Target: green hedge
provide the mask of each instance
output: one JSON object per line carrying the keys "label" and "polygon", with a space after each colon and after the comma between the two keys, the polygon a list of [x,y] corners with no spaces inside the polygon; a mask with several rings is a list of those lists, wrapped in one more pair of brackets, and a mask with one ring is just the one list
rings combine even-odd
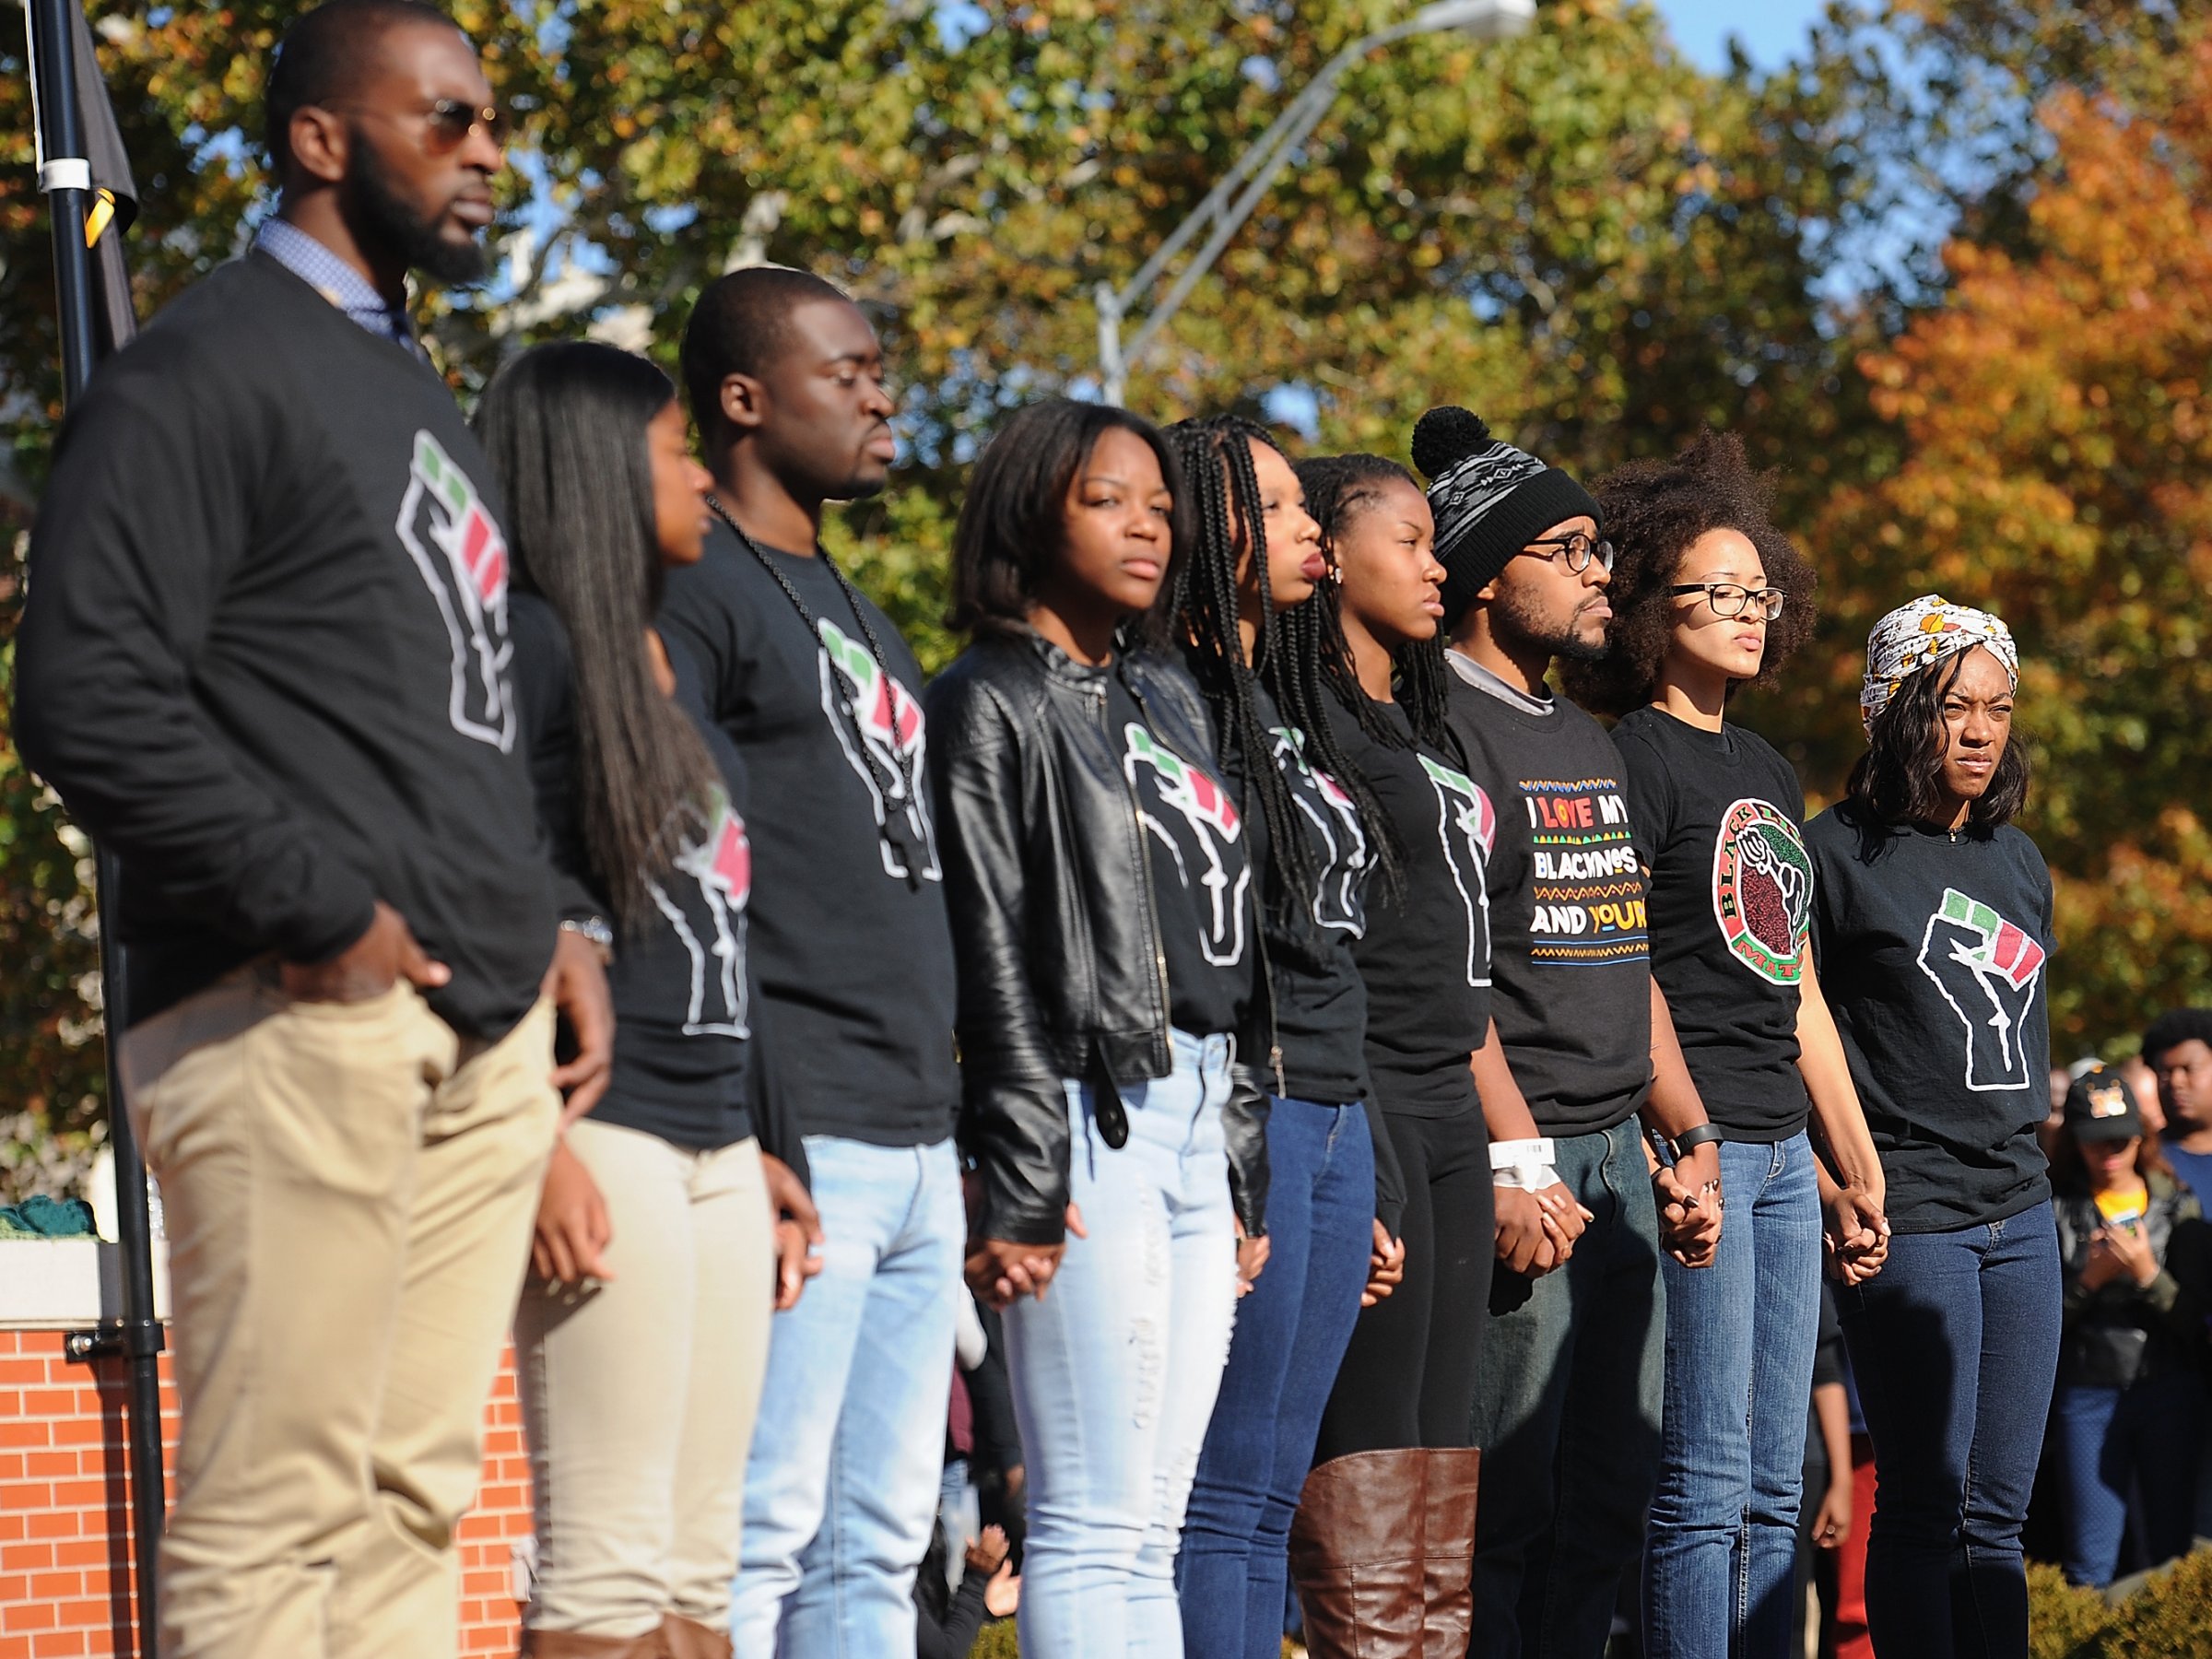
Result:
{"label": "green hedge", "polygon": [[2055,1568],[2031,1564],[2029,1577],[2031,1623],[2030,1659],[2206,1659],[2212,1654],[2212,1549],[2202,1548],[2170,1568],[2149,1576],[2140,1588],[2113,1604],[2097,1592],[2068,1587]]}

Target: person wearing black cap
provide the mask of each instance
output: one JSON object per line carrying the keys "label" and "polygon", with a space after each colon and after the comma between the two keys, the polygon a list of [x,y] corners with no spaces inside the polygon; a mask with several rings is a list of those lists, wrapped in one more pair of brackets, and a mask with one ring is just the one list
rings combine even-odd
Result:
{"label": "person wearing black cap", "polygon": [[[1554,659],[1603,653],[1611,559],[1595,502],[1570,475],[1496,439],[1470,411],[1429,411],[1414,430],[1413,457],[1430,481],[1453,681],[1448,715],[1475,780],[1497,804],[1498,830],[1488,866],[1493,1041],[1475,1054],[1476,1079],[1492,1131],[1500,1255],[1472,1405],[1473,1437],[1488,1458],[1476,1545],[1474,1656],[1510,1659],[1523,1652],[1594,1659],[1605,1651],[1621,1574],[1638,1557],[1658,1467],[1664,1331],[1663,1244],[1688,1268],[1709,1265],[1719,1236],[1722,1199],[1716,1131],[1706,1120],[1650,971],[1643,876],[1631,831],[1625,766],[1603,728],[1544,684]],[[1560,1182],[1594,1218],[1572,1251],[1535,1255],[1535,1272],[1514,1272],[1511,1253],[1534,1216],[1531,1195]],[[1533,1137],[1501,1128],[1508,1114],[1534,1124]],[[1649,1124],[1663,1157],[1646,1147],[1638,1120]]]}
{"label": "person wearing black cap", "polygon": [[2191,1547],[2195,1477],[2206,1406],[2200,1362],[2205,1343],[2207,1230],[2196,1197],[2176,1181],[2121,1076],[2099,1065],[2072,1081],[2053,1153],[2053,1206],[2065,1277],[2064,1328],[2053,1414],[2064,1504],[2065,1576],[2074,1584],[2103,1587],[2116,1576],[2131,1488],[2141,1496],[2141,1547],[2150,1566],[2171,1559]]}

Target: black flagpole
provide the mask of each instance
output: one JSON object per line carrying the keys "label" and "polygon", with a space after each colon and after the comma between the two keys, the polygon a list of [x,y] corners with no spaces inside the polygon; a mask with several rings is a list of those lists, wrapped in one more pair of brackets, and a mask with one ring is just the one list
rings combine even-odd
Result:
{"label": "black flagpole", "polygon": [[[154,1307],[149,1218],[145,1165],[130,1127],[117,1060],[120,1035],[126,1024],[122,950],[114,924],[118,871],[104,851],[96,859],[111,1147],[114,1166],[124,1310],[121,1324],[69,1338],[73,1358],[124,1357],[128,1373],[127,1423],[132,1517],[131,1550],[137,1594],[137,1653],[149,1659],[156,1652],[157,1553],[166,1512],[159,1366],[164,1335]],[[74,33],[68,7],[80,0],[26,0],[42,160],[40,182],[51,207],[65,403],[73,406],[92,376],[98,351],[91,256],[85,231],[94,191],[73,61]]]}

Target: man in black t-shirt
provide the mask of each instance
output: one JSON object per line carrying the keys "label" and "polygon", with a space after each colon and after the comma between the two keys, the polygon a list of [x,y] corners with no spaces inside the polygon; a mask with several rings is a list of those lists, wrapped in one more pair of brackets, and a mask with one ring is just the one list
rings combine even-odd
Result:
{"label": "man in black t-shirt", "polygon": [[802,1134],[823,1233],[822,1269],[797,1307],[776,1315],[764,1394],[747,1472],[742,1556],[731,1615],[735,1651],[746,1655],[894,1654],[914,1650],[913,1581],[933,1528],[950,1379],[964,1216],[951,1130],[960,1090],[953,1056],[954,964],[929,796],[920,666],[885,615],[849,584],[818,543],[824,505],[880,490],[895,452],[881,348],[865,315],[830,283],[798,271],[759,266],[723,276],[704,291],[686,330],[683,374],[716,481],[718,524],[700,565],[670,574],[661,625],[702,664],[711,713],[741,751],[751,781],[751,946],[764,1003],[763,1088],[778,1091]]}
{"label": "man in black t-shirt", "polygon": [[[1551,696],[1544,681],[1555,656],[1603,649],[1611,551],[1598,538],[1597,507],[1571,477],[1496,439],[1465,410],[1426,414],[1414,435],[1414,458],[1430,477],[1453,680],[1447,717],[1473,779],[1494,801],[1498,828],[1486,872],[1492,947],[1492,1041],[1476,1056],[1476,1076],[1493,1135],[1500,1253],[1507,1253],[1525,1195],[1562,1182],[1590,1218],[1572,1248],[1538,1254],[1536,1276],[1498,1268],[1477,1373],[1472,1438],[1486,1453],[1474,1574],[1474,1656],[1601,1659],[1622,1573],[1637,1558],[1657,1472],[1665,1318],[1658,1251],[1665,1245],[1691,1266],[1710,1261],[1720,1218],[1718,1155],[1650,974],[1642,874],[1632,839],[1624,769],[1608,735],[1583,712]],[[1642,1125],[1668,1139],[1668,1168],[1653,1170]]]}
{"label": "man in black t-shirt", "polygon": [[[182,1422],[176,1499],[160,1547],[161,1652],[230,1655],[451,1654],[456,1635],[450,1542],[478,1483],[481,1416],[519,1288],[563,1081],[580,1114],[602,1090],[611,1030],[597,956],[581,935],[561,936],[514,717],[505,546],[488,465],[407,322],[406,274],[472,280],[501,160],[476,51],[441,13],[409,0],[336,0],[292,24],[267,79],[267,136],[282,197],[248,253],[186,293],[101,370],[68,423],[38,524],[19,652],[16,732],[27,757],[119,862],[124,970],[109,1006],[133,1124],[163,1189]],[[554,1072],[554,1000],[584,1040],[580,1064]]]}

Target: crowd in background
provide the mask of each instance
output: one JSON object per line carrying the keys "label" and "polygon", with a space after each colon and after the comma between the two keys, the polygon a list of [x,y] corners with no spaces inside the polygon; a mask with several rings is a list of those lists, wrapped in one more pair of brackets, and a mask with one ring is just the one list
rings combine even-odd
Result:
{"label": "crowd in background", "polygon": [[421,0],[334,0],[293,24],[265,88],[277,213],[103,370],[65,429],[35,538],[17,700],[22,750],[121,863],[127,1100],[167,1211],[184,1436],[160,1575],[164,1654],[363,1656],[453,1651],[453,1531],[474,1492],[480,1403],[512,1333],[533,1461],[537,1527],[522,1650],[548,1658],[955,1654],[1009,1612],[1032,1659],[1273,1659],[1291,1605],[1315,1655],[1599,1659],[1620,1629],[1668,1659],[1798,1652],[1808,1558],[1846,1552],[1830,1622],[1888,1659],[2026,1653],[2024,1544],[2039,1464],[2056,1472],[2068,1574],[2086,1583],[2186,1548],[2196,1526],[2209,1280],[2196,1184],[2212,1173],[2212,1012],[2161,1016],[2133,1070],[2048,1072],[2052,882],[2018,817],[2031,782],[2011,721],[2020,654],[1999,617],[1904,594],[1868,637],[1862,756],[1840,801],[1809,820],[1792,765],[1728,712],[1811,634],[1815,563],[1770,521],[1771,485],[1724,435],[1585,483],[1447,406],[1406,434],[1416,472],[1378,454],[1290,456],[1265,426],[1047,398],[1009,413],[974,465],[955,536],[952,620],[970,644],[935,679],[820,545],[825,512],[885,488],[897,456],[890,365],[866,312],[823,277],[765,266],[717,276],[678,319],[682,389],[645,359],[589,340],[515,355],[465,418],[413,335],[406,279],[476,280],[500,153],[490,92],[468,40]]}

